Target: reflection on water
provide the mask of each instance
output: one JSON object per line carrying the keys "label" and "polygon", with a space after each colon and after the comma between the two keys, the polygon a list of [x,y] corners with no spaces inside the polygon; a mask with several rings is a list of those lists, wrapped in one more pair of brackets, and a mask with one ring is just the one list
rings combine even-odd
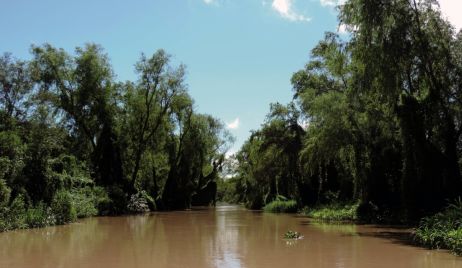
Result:
{"label": "reflection on water", "polygon": [[333,223],[326,223],[314,221],[309,223],[311,224],[310,225],[320,230],[324,233],[341,233],[351,235],[358,235],[357,232],[357,225],[351,224],[345,223],[347,224]]}
{"label": "reflection on water", "polygon": [[[142,216],[106,217],[87,219],[75,224],[40,229],[15,231],[0,234],[0,267],[35,267],[39,268],[58,267],[99,267],[127,268],[134,267],[183,267],[202,268],[211,267],[230,268],[253,267],[432,267],[462,267],[462,258],[456,257],[442,251],[431,251],[406,245],[405,240],[399,239],[407,234],[407,230],[366,226],[325,224],[312,222],[305,218],[292,215],[279,215],[245,210],[238,206],[221,206],[214,209],[199,208],[188,211],[154,213]],[[302,240],[290,241],[283,239],[283,235],[288,229],[300,232],[305,236]]]}

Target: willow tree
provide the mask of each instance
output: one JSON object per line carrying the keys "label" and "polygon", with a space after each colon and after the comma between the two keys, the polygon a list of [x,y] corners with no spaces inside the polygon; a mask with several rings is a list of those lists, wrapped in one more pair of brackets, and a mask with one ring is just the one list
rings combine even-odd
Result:
{"label": "willow tree", "polygon": [[26,152],[26,146],[23,141],[25,126],[23,126],[29,110],[27,104],[32,88],[32,83],[30,75],[28,63],[14,58],[11,54],[6,53],[0,57],[0,183],[5,191],[4,201],[8,204],[10,195],[10,188],[13,188],[13,194],[19,192],[22,185],[21,175],[25,164]]}
{"label": "willow tree", "polygon": [[311,59],[304,69],[294,74],[292,78],[296,97],[308,121],[307,135],[305,136],[303,148],[300,155],[311,194],[317,202],[325,202],[327,196],[336,196],[344,201],[352,199],[368,206],[370,202],[383,206],[391,206],[390,201],[396,200],[396,177],[399,177],[400,162],[392,160],[400,157],[400,149],[395,134],[398,128],[397,123],[391,110],[383,101],[382,96],[372,91],[360,92],[356,77],[361,65],[352,59],[350,44],[339,39],[338,35],[328,32],[325,37],[312,51]]}
{"label": "willow tree", "polygon": [[198,194],[210,183],[209,187],[213,187],[209,197],[203,202],[203,197],[196,199],[201,203],[214,200],[216,193],[216,177],[224,159],[224,155],[232,139],[220,121],[208,115],[198,114],[194,112],[192,99],[186,94],[176,96],[172,104],[172,114],[170,118],[173,127],[170,131],[168,147],[169,155],[169,172],[162,193],[162,204],[165,208],[170,209],[185,208],[190,207],[193,200],[193,195]]}
{"label": "willow tree", "polygon": [[238,176],[234,179],[236,182],[238,201],[244,202],[249,207],[258,209],[276,199],[282,196],[287,198],[300,200],[301,174],[299,158],[298,156],[301,149],[302,139],[305,133],[300,123],[300,112],[297,108],[294,103],[283,105],[276,103],[270,105],[270,112],[261,128],[253,132],[250,137],[244,144],[236,156],[239,163],[235,172]]}
{"label": "willow tree", "polygon": [[161,133],[172,110],[173,100],[177,95],[185,94],[184,76],[185,72],[184,66],[180,66],[175,69],[169,65],[169,56],[163,50],[159,50],[149,58],[142,54],[140,61],[136,65],[136,70],[139,75],[139,80],[133,87],[128,96],[128,118],[124,121],[127,124],[126,129],[133,141],[129,143],[127,161],[131,161],[131,183],[135,184],[139,171],[142,158],[145,152],[150,146],[146,146]]}
{"label": "willow tree", "polygon": [[460,123],[460,63],[456,55],[458,41],[450,24],[442,19],[436,1],[426,1],[404,0],[382,1],[350,0],[341,8],[340,19],[352,32],[351,46],[353,59],[360,67],[354,78],[360,92],[372,91],[382,96],[385,102],[392,108],[400,123],[400,136],[403,149],[402,195],[406,213],[411,218],[421,213],[419,209],[437,208],[444,204],[445,199],[454,197],[460,194],[461,179],[459,167],[459,151],[458,146],[461,132]]}
{"label": "willow tree", "polygon": [[61,115],[70,132],[75,138],[74,146],[81,159],[92,164],[95,178],[98,183],[107,187],[115,202],[114,209],[118,211],[123,211],[126,204],[125,196],[122,192],[128,188],[124,175],[120,150],[118,142],[118,136],[115,130],[116,89],[114,81],[114,76],[107,56],[102,51],[101,47],[90,43],[84,47],[75,49],[75,56],[71,56],[62,49],[58,49],[47,44],[40,47],[32,47],[34,57],[31,63],[33,76],[43,99],[51,103]]}

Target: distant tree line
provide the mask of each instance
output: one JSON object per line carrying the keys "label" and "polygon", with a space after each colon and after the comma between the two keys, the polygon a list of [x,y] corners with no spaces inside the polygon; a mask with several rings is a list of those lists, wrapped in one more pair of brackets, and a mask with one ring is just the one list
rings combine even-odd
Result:
{"label": "distant tree line", "polygon": [[358,216],[366,218],[379,215],[402,220],[414,220],[443,208],[447,203],[462,194],[461,165],[462,139],[462,32],[458,33],[441,15],[436,1],[394,0],[383,1],[349,0],[339,8],[339,20],[351,34],[345,42],[336,33],[327,33],[312,51],[310,60],[303,69],[293,74],[294,101],[287,105],[273,104],[267,117],[260,129],[253,132],[236,156],[235,176],[226,183],[228,199],[244,203],[253,208],[260,208],[281,196],[299,201],[299,206],[315,206],[334,202],[347,203],[359,203]]}
{"label": "distant tree line", "polygon": [[[77,48],[73,54],[46,44],[32,47],[32,59],[27,61],[17,59],[8,53],[0,57],[0,228],[8,229],[31,225],[48,215],[58,222],[59,215],[67,213],[64,222],[83,216],[99,214],[114,214],[159,209],[183,209],[195,204],[208,204],[214,201],[218,173],[221,168],[226,150],[232,139],[219,120],[209,115],[197,113],[185,83],[185,66],[171,66],[169,55],[160,49],[150,57],[142,55],[135,68],[139,78],[135,81],[117,82],[108,58],[99,46],[92,44]],[[23,219],[16,219],[14,215],[24,215]]]}

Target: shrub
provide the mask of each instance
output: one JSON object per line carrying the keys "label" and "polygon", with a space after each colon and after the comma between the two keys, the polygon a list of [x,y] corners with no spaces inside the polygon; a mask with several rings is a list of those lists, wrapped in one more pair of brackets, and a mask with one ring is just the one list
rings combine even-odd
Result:
{"label": "shrub", "polygon": [[18,195],[13,201],[11,204],[9,211],[9,217],[8,217],[10,221],[11,227],[10,229],[14,229],[25,228],[27,227],[25,223],[25,205],[24,198],[22,195]]}
{"label": "shrub", "polygon": [[50,207],[46,207],[44,203],[39,203],[36,207],[32,208],[29,208],[26,212],[25,219],[25,223],[26,223],[28,227],[33,228],[49,226],[54,225],[56,222],[56,218],[52,211]]}
{"label": "shrub", "polygon": [[9,207],[0,207],[0,231],[5,231],[15,229],[25,228],[28,226],[25,222],[25,204],[24,199],[22,195],[18,195],[13,201]]}
{"label": "shrub", "polygon": [[157,207],[156,202],[153,197],[150,196],[145,190],[141,191],[141,195],[147,202],[147,203],[149,210],[157,210]]}
{"label": "shrub", "polygon": [[93,192],[94,200],[93,199],[96,208],[97,208],[99,216],[100,215],[104,215],[109,214],[109,213],[111,209],[112,201],[109,197],[108,193],[105,188],[101,187],[93,187],[92,192]]}
{"label": "shrub", "polygon": [[297,202],[294,200],[287,200],[285,197],[279,196],[275,200],[267,204],[263,209],[265,212],[282,213],[293,213],[297,212],[297,207],[298,209]]}
{"label": "shrub", "polygon": [[462,227],[458,228],[458,229],[450,231],[448,234],[446,241],[448,248],[455,253],[455,254],[460,255],[462,254]]}
{"label": "shrub", "polygon": [[76,211],[76,216],[79,218],[94,216],[98,214],[97,204],[96,197],[94,193],[90,187],[85,187],[77,189],[71,191],[70,195],[74,206]]}
{"label": "shrub", "polygon": [[303,214],[318,220],[325,221],[355,221],[358,219],[357,212],[359,203],[351,205],[344,205],[344,206],[336,204],[331,205],[317,208],[311,210],[306,208],[304,210]]}
{"label": "shrub", "polygon": [[453,204],[450,204],[445,210],[432,216],[423,218],[420,222],[418,227],[415,232],[415,241],[430,248],[444,248],[452,250],[455,254],[462,254],[462,203],[460,199]]}
{"label": "shrub", "polygon": [[2,207],[6,206],[8,202],[10,197],[11,189],[9,188],[4,180],[0,179],[0,207]]}
{"label": "shrub", "polygon": [[284,239],[302,239],[303,237],[304,236],[300,234],[300,233],[296,231],[288,230],[284,235]]}
{"label": "shrub", "polygon": [[125,213],[127,212],[128,204],[127,196],[121,187],[116,185],[111,186],[107,188],[109,198],[109,202],[102,204],[106,206],[105,209],[106,209],[105,214],[113,214],[115,215]]}
{"label": "shrub", "polygon": [[65,191],[58,191],[54,196],[52,201],[51,206],[52,211],[56,218],[56,224],[63,224],[72,222],[76,220],[77,216],[76,210],[72,202],[72,199],[69,193]]}
{"label": "shrub", "polygon": [[128,211],[132,213],[141,213],[149,211],[148,201],[145,196],[146,196],[146,194],[142,192],[132,195],[131,195],[131,196],[127,206]]}
{"label": "shrub", "polygon": [[104,214],[104,212],[107,208],[111,200],[110,200],[106,191],[103,187],[94,187],[86,186],[86,187],[74,189],[70,192],[71,199],[74,206],[76,210],[77,217],[80,218],[86,217],[95,216],[99,214]]}

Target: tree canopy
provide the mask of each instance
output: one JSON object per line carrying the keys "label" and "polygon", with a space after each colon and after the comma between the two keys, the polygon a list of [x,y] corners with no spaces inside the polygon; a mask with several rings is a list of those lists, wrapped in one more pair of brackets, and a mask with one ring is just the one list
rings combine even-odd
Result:
{"label": "tree canopy", "polygon": [[349,0],[339,7],[339,20],[349,31],[349,38],[344,40],[334,33],[329,33],[312,49],[310,59],[304,69],[293,73],[292,80],[295,101],[285,107],[279,104],[271,105],[267,120],[260,129],[255,131],[237,154],[239,163],[232,186],[242,195],[234,197],[252,207],[261,207],[276,199],[279,194],[298,201],[300,206],[311,206],[333,202],[359,203],[359,216],[370,217],[384,216],[412,220],[438,210],[462,193],[461,176],[461,104],[460,99],[462,81],[461,48],[461,35],[441,15],[436,1],[393,0],[387,1]]}
{"label": "tree canopy", "polygon": [[[76,48],[73,54],[46,44],[31,47],[32,59],[28,61],[18,60],[10,54],[4,54],[0,59],[0,191],[3,218],[11,217],[18,209],[48,213],[48,208],[55,208],[54,215],[58,222],[66,222],[76,216],[136,212],[152,209],[173,209],[190,207],[193,196],[200,194],[202,203],[208,204],[215,201],[216,185],[215,191],[204,193],[204,186],[214,184],[223,163],[224,155],[233,139],[225,129],[221,121],[209,115],[197,113],[185,82],[185,66],[173,66],[167,53],[161,49],[149,57],[143,54],[136,65],[137,81],[116,82],[109,58],[100,46],[91,44]],[[13,224],[3,224],[2,229],[18,227]],[[12,220],[16,225],[25,224],[19,220]]]}

